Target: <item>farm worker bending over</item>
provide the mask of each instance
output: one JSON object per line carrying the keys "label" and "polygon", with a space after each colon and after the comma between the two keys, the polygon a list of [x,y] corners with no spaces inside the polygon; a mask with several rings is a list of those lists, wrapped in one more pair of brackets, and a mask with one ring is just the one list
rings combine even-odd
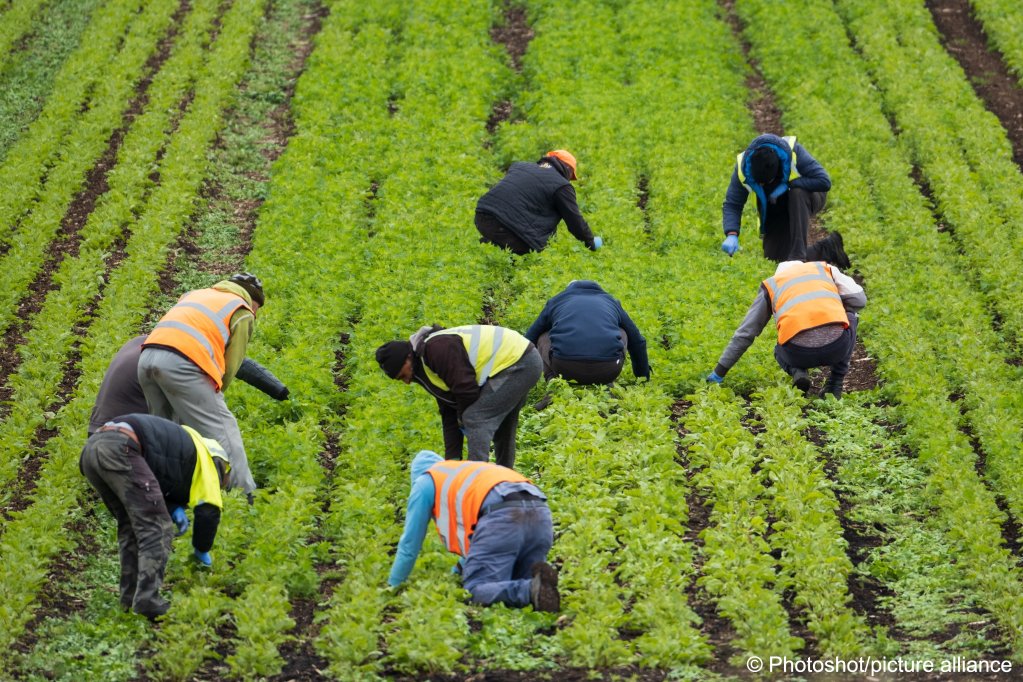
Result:
{"label": "farm worker bending over", "polygon": [[599,249],[602,243],[601,237],[594,237],[589,226],[581,214],[571,181],[576,180],[576,158],[566,150],[553,150],[535,163],[521,162],[513,163],[504,178],[479,199],[476,208],[475,222],[482,243],[491,243],[520,255],[530,252],[543,251],[562,219],[573,235],[591,250]]}
{"label": "farm worker bending over", "polygon": [[394,341],[381,345],[376,352],[376,358],[381,368],[389,377],[409,383],[416,381],[435,397],[441,413],[446,459],[462,459],[463,433],[468,439],[468,460],[488,462],[490,445],[493,441],[497,464],[513,469],[516,452],[516,434],[519,412],[524,405],[529,391],[539,380],[542,370],[542,361],[534,345],[514,330],[488,325],[468,325],[444,329],[438,326],[420,328],[408,341]]}
{"label": "farm worker bending over", "polygon": [[[105,423],[118,415],[130,413],[144,413],[148,411],[148,406],[138,378],[138,366],[142,345],[147,336],[143,335],[129,340],[115,354],[104,375],[89,421],[88,434],[92,435]],[[240,379],[278,400],[284,400],[288,395],[288,389],[268,370],[254,360],[246,358],[239,369],[236,378]]]}
{"label": "farm worker bending over", "polygon": [[411,465],[411,487],[404,530],[398,545],[388,582],[393,588],[403,583],[413,568],[432,517],[445,548],[461,557],[459,564],[464,588],[470,592],[475,603],[488,605],[499,601],[513,608],[532,605],[536,611],[557,612],[560,607],[557,571],[545,561],[553,542],[552,518],[543,493],[527,479],[510,469],[492,463],[443,460],[435,453],[423,450],[417,454]]}
{"label": "farm worker bending over", "polygon": [[739,154],[723,204],[723,226],[726,236],[721,248],[730,256],[737,252],[741,216],[749,194],[755,194],[764,256],[777,262],[805,259],[810,217],[823,209],[831,183],[828,173],[796,140],[795,136],[781,137],[771,134],[763,134],[754,139],[745,151]]}
{"label": "farm worker bending over", "polygon": [[80,469],[117,521],[120,558],[120,604],[151,619],[166,613],[170,604],[159,595],[175,526],[180,537],[189,526],[184,507],[194,508],[192,543],[196,560],[209,567],[212,562],[209,553],[217,531],[223,506],[221,491],[230,469],[226,453],[215,440],[202,437],[197,431],[162,418],[144,414],[127,414],[103,425],[87,440],[80,457]]}
{"label": "farm worker bending over", "polygon": [[223,394],[241,365],[255,324],[255,314],[265,302],[262,284],[254,275],[241,272],[208,288],[188,292],[161,318],[144,342],[138,365],[138,377],[151,413],[190,426],[222,443],[230,458],[233,473],[228,488],[239,486],[248,494],[257,487],[251,473],[237,421],[227,406]]}
{"label": "farm worker bending over", "polygon": [[778,332],[778,341],[774,353],[779,364],[793,379],[793,384],[805,393],[811,384],[806,368],[830,366],[832,370],[823,392],[840,398],[855,343],[858,319],[857,312],[866,305],[866,296],[862,288],[851,278],[841,272],[837,266],[847,268],[851,265],[844,251],[841,235],[835,232],[807,248],[808,261],[793,260],[779,263],[773,276],[763,282],[742,323],[733,336],[707,380],[720,384],[727,372],[740,358],[774,315]]}
{"label": "farm worker bending over", "polygon": [[632,361],[633,373],[638,377],[650,377],[645,339],[618,300],[603,290],[598,283],[590,280],[573,280],[564,290],[549,300],[539,316],[525,333],[526,338],[536,345],[544,364],[544,375],[548,380],[558,375],[581,384],[607,384],[613,382],[621,372],[626,348]]}

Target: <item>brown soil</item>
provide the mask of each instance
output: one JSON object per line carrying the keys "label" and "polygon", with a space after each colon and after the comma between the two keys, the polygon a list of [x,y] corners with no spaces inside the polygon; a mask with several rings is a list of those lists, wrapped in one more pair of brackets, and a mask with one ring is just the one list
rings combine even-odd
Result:
{"label": "brown soil", "polygon": [[504,24],[492,27],[490,35],[493,41],[505,46],[510,56],[512,66],[516,72],[521,72],[522,67],[521,60],[534,34],[527,21],[526,10],[524,6],[505,1]]}
{"label": "brown soil", "polygon": [[[709,518],[712,511],[705,498],[692,484],[694,472],[689,463],[687,450],[680,440],[677,447],[676,460],[685,471],[692,490],[687,496],[688,516],[684,538],[694,548],[691,580],[686,590],[687,602],[701,620],[700,630],[714,650],[715,663],[723,665],[739,651],[730,644],[737,635],[729,621],[718,613],[710,596],[695,584],[702,573],[704,541],[699,534],[709,526]],[[672,420],[681,440],[688,433],[683,424],[683,419],[693,403],[685,400],[678,400],[671,406]]]}
{"label": "brown soil", "polygon": [[1015,162],[1023,168],[1023,90],[1020,86],[1020,81],[1012,75],[999,52],[989,47],[989,42],[981,24],[974,16],[968,0],[927,0],[926,4],[940,33],[945,49],[957,60],[969,79],[976,93],[984,102],[988,110],[996,115],[1007,133],[1013,148]]}

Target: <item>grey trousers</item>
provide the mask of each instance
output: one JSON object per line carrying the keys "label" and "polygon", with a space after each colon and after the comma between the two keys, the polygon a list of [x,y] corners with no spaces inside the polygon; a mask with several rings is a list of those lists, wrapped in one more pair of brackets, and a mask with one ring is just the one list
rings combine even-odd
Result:
{"label": "grey trousers", "polygon": [[217,390],[212,380],[197,365],[174,352],[160,348],[143,348],[139,361],[138,378],[143,390],[150,413],[192,427],[205,437],[217,440],[228,454],[231,466],[228,488],[241,487],[247,494],[257,488],[251,472],[237,420],[227,406],[222,392]]}
{"label": "grey trousers", "polygon": [[118,432],[99,432],[89,438],[80,455],[80,469],[117,521],[120,562],[120,604],[152,619],[166,612],[170,604],[159,595],[173,536],[173,526],[158,482],[133,440]]}
{"label": "grey trousers", "polygon": [[462,413],[462,424],[467,436],[468,460],[488,461],[491,441],[494,445],[495,463],[513,469],[516,452],[516,435],[519,413],[525,404],[529,391],[538,381],[542,373],[542,361],[536,348],[531,344],[529,348],[518,361],[487,380],[480,390],[480,397]]}
{"label": "grey trousers", "polygon": [[471,593],[473,602],[486,605],[501,602],[512,607],[522,607],[530,604],[531,567],[535,563],[545,561],[553,542],[552,517],[549,509],[544,503],[536,506],[511,507],[497,510],[480,518],[472,536],[468,554],[463,563],[463,587]]}

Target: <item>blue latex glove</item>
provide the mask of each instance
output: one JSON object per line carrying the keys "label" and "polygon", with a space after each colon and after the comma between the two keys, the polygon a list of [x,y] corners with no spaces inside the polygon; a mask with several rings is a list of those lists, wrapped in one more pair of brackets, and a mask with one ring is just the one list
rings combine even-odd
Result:
{"label": "blue latex glove", "polygon": [[177,528],[176,536],[181,536],[186,532],[189,526],[189,522],[183,507],[175,507],[171,513],[171,517]]}
{"label": "blue latex glove", "polygon": [[208,567],[212,567],[212,560],[211,556],[209,552],[199,552],[198,550],[194,550],[194,558],[200,563],[204,566]]}
{"label": "blue latex glove", "polygon": [[601,248],[603,244],[603,239],[599,236],[594,236],[592,250],[597,250]]}
{"label": "blue latex glove", "polygon": [[724,377],[718,375],[713,370],[706,378],[706,382],[713,382],[719,384],[723,382]]}
{"label": "blue latex glove", "polygon": [[729,234],[723,242],[720,248],[731,257],[735,252],[739,250],[738,236],[735,234]]}

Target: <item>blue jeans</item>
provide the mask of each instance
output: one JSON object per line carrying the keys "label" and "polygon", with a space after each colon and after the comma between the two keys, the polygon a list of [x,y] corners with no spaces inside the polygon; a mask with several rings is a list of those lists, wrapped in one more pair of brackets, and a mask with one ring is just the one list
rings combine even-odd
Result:
{"label": "blue jeans", "polygon": [[545,503],[538,506],[517,506],[498,509],[480,518],[471,539],[468,555],[463,562],[463,586],[471,593],[473,602],[485,605],[500,602],[512,607],[523,607],[530,604],[531,567],[535,563],[545,561],[553,542],[553,532],[551,514]]}

